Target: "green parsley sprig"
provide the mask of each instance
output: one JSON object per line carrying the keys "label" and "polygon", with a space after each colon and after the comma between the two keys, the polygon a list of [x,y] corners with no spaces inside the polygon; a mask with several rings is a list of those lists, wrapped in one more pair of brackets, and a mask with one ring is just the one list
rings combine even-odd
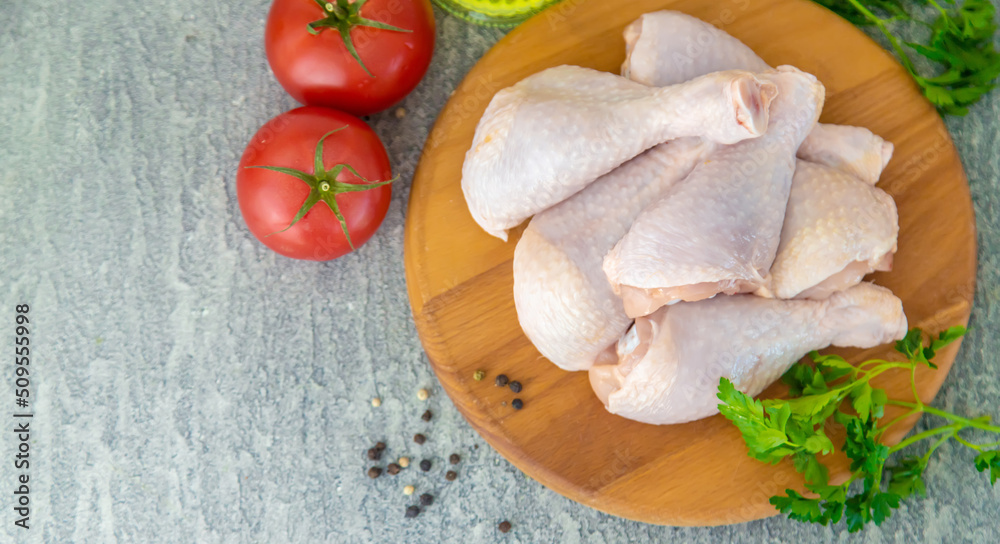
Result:
{"label": "green parsley sprig", "polygon": [[[968,112],[968,108],[996,86],[995,81],[1000,74],[1000,52],[995,51],[993,45],[996,30],[995,9],[990,0],[965,0],[960,4],[955,0],[910,0],[813,0],[858,26],[874,26],[887,38],[903,65],[921,87],[923,93],[942,113],[961,116]],[[930,34],[926,43],[907,42],[892,31],[902,24],[918,25],[930,30]],[[911,52],[927,58],[939,66],[939,72],[935,75],[919,72],[910,56]],[[931,22],[916,19],[904,4],[931,6],[936,16]]]}
{"label": "green parsley sprig", "polygon": [[[797,362],[781,379],[790,386],[790,398],[756,400],[738,390],[724,377],[719,386],[720,412],[740,429],[750,457],[773,464],[790,457],[796,470],[804,475],[806,487],[816,497],[808,497],[788,488],[785,495],[772,497],[770,503],[794,520],[826,524],[845,520],[850,532],[859,531],[870,521],[879,526],[903,500],[913,494],[925,495],[923,473],[933,452],[948,440],[954,440],[976,451],[975,466],[980,471],[989,471],[991,485],[1000,477],[1000,442],[975,444],[960,436],[960,432],[970,428],[1000,434],[1000,427],[990,424],[990,416],[969,419],[925,405],[916,393],[915,371],[919,366],[936,367],[932,361],[935,352],[964,335],[965,327],[951,327],[924,345],[922,330],[912,328],[895,349],[906,357],[906,361],[869,360],[854,366],[838,355],[810,354],[815,366]],[[842,450],[850,460],[850,477],[839,485],[830,484],[828,468],[816,456],[832,453],[835,447],[825,432],[830,418],[847,430]],[[884,432],[896,422],[923,412],[944,419],[946,424],[916,434],[891,447],[880,442]],[[909,369],[914,402],[889,399],[885,391],[870,385],[873,378],[892,369]],[[924,455],[903,457],[892,465],[886,465],[891,455],[913,444],[931,438],[935,439]],[[902,407],[906,412],[883,425],[881,420],[886,405]],[[852,483],[862,481],[861,490],[852,493]]]}

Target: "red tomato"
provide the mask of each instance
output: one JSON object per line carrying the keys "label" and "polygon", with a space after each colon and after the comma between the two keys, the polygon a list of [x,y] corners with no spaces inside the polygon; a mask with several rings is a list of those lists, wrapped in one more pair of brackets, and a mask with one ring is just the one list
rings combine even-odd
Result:
{"label": "red tomato", "polygon": [[[276,78],[288,93],[303,104],[333,107],[359,116],[383,110],[396,103],[412,91],[425,74],[432,56],[435,39],[435,20],[429,0],[360,0],[352,3],[345,0],[331,0],[327,3],[314,0],[275,0],[269,12],[265,34],[265,45],[268,61]],[[351,54],[337,27],[328,27],[323,24],[339,24],[337,20],[353,20],[350,11],[356,11],[361,18],[407,30],[406,32],[356,25],[350,27],[349,36],[364,67]],[[338,19],[334,11],[348,13]]]}
{"label": "red tomato", "polygon": [[[385,148],[371,128],[358,118],[339,111],[318,107],[300,107],[277,116],[259,129],[243,153],[236,176],[238,200],[242,214],[251,232],[265,245],[278,253],[292,258],[323,261],[344,255],[368,241],[385,217],[391,198],[391,168]],[[322,171],[317,175],[313,157],[322,138]],[[381,182],[386,184],[363,190],[357,188],[366,182],[352,173],[350,167],[370,183]],[[333,210],[334,205],[343,214],[349,239]],[[305,206],[309,198],[320,198],[311,207]],[[292,223],[303,208],[308,208],[304,216]],[[280,172],[266,168],[286,169]]]}

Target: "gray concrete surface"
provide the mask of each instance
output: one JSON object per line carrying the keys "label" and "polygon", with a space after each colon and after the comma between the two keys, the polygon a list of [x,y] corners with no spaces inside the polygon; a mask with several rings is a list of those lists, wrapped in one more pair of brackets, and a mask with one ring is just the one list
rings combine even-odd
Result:
{"label": "gray concrete surface", "polygon": [[[9,429],[0,436],[0,542],[530,543],[695,542],[995,542],[1000,540],[1000,487],[991,488],[966,451],[944,447],[928,471],[928,500],[910,500],[884,525],[850,537],[843,527],[810,527],[779,519],[711,529],[659,527],[623,520],[580,506],[531,481],[487,446],[440,391],[418,341],[407,301],[402,258],[404,214],[412,175],[425,137],[453,87],[502,32],[470,26],[438,12],[439,44],[427,78],[403,104],[410,114],[398,121],[391,112],[371,117],[401,176],[382,230],[357,253],[320,265],[281,258],[254,241],[239,215],[234,186],[235,167],[246,141],[265,120],[296,105],[272,79],[261,47],[267,1],[227,2],[104,0],[61,4],[5,0],[0,5],[0,309],[5,357],[0,363],[0,428],[13,427],[13,319],[16,303],[31,304],[31,529],[14,526],[16,436]],[[937,402],[961,413],[1000,413],[997,362],[1000,315],[999,91],[963,118],[948,121],[968,172],[978,216],[980,272],[972,330]],[[368,480],[363,450],[384,438],[392,454],[429,455],[437,464],[431,473]],[[437,495],[437,502],[416,520],[403,519],[405,482]],[[463,455],[458,482],[444,485],[443,462],[452,451]],[[429,443],[418,449],[408,437],[426,429]],[[505,517],[515,528],[505,536],[494,528]],[[427,403],[415,399],[420,386],[433,392]],[[427,406],[436,413],[430,424],[418,419]],[[384,399],[379,410],[368,405],[374,395]]]}

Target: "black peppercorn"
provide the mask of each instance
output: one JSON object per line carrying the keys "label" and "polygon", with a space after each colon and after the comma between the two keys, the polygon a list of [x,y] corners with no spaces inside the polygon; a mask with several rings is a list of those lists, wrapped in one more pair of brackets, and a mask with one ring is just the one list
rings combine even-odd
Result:
{"label": "black peppercorn", "polygon": [[520,393],[522,389],[522,384],[518,381],[511,381],[509,384],[509,387],[513,393]]}
{"label": "black peppercorn", "polygon": [[523,408],[523,402],[521,399],[517,398],[512,401],[511,404],[512,405],[514,409],[519,410]]}
{"label": "black peppercorn", "polygon": [[453,481],[457,479],[457,473],[454,471],[448,471],[445,476],[446,480],[451,481]]}
{"label": "black peppercorn", "polygon": [[372,467],[368,469],[367,474],[370,478],[374,479],[379,477],[382,473],[382,469],[378,467]]}
{"label": "black peppercorn", "polygon": [[430,460],[425,459],[420,462],[420,469],[425,472],[429,471],[431,468],[432,464]]}
{"label": "black peppercorn", "polygon": [[509,532],[511,528],[511,523],[507,520],[503,521],[499,524],[498,528],[500,532],[505,533]]}
{"label": "black peppercorn", "polygon": [[428,506],[432,504],[434,499],[435,498],[431,495],[426,493],[420,496],[420,504],[424,506]]}
{"label": "black peppercorn", "polygon": [[391,475],[395,475],[399,473],[401,470],[401,466],[396,463],[390,463],[387,468],[387,473]]}
{"label": "black peppercorn", "polygon": [[386,449],[386,445],[385,443],[380,441],[375,445],[374,449],[375,449],[380,452]]}
{"label": "black peppercorn", "polygon": [[370,448],[367,452],[367,456],[369,460],[379,460],[381,456],[381,450],[374,448]]}
{"label": "black peppercorn", "polygon": [[426,439],[426,438],[423,434],[417,433],[419,434],[415,434],[413,439],[416,443],[421,445],[425,443]]}
{"label": "black peppercorn", "polygon": [[499,374],[495,379],[495,385],[499,387],[503,387],[507,385],[509,381],[509,378],[504,374]]}
{"label": "black peppercorn", "polygon": [[421,419],[426,422],[431,420],[433,415],[431,411],[427,410],[422,414]]}
{"label": "black peppercorn", "polygon": [[405,518],[413,518],[417,517],[420,513],[420,508],[415,505],[407,507],[405,514]]}
{"label": "black peppercorn", "polygon": [[459,455],[455,453],[454,453],[449,456],[449,462],[453,465],[455,465],[459,463],[461,459]]}

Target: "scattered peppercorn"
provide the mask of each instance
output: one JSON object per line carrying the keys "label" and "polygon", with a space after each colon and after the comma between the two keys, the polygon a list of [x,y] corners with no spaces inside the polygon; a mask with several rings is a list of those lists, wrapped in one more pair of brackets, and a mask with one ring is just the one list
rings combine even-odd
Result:
{"label": "scattered peppercorn", "polygon": [[377,397],[376,397],[371,400],[371,405],[374,407],[379,407],[381,404],[381,399]]}
{"label": "scattered peppercorn", "polygon": [[429,410],[427,410],[422,414],[421,419],[426,422],[427,422],[431,420],[433,416],[432,412]]}
{"label": "scattered peppercorn", "polygon": [[501,404],[501,406],[505,407],[509,404],[506,401],[502,401]]}
{"label": "scattered peppercorn", "polygon": [[369,460],[379,460],[381,456],[381,451],[376,448],[370,448],[367,452],[367,456]]}
{"label": "scattered peppercorn", "polygon": [[428,506],[432,504],[434,499],[435,498],[431,495],[426,493],[420,496],[420,504],[424,506]]}
{"label": "scattered peppercorn", "polygon": [[519,410],[523,408],[523,401],[518,398],[513,400],[511,404],[514,409]]}
{"label": "scattered peppercorn", "polygon": [[381,452],[387,448],[385,447],[387,447],[385,443],[380,441],[375,445],[375,449]]}
{"label": "scattered peppercorn", "polygon": [[395,116],[397,119],[401,119],[405,117],[407,113],[406,109],[402,107],[400,107],[395,110]]}
{"label": "scattered peppercorn", "polygon": [[368,469],[367,474],[370,478],[374,479],[379,477],[382,473],[382,469],[378,467],[372,467]]}
{"label": "scattered peppercorn", "polygon": [[402,457],[398,460],[398,464],[403,468],[407,468],[409,465],[410,461],[408,457]]}
{"label": "scattered peppercorn", "polygon": [[495,379],[495,385],[499,387],[503,387],[507,385],[509,381],[509,378],[504,374],[499,374]]}
{"label": "scattered peppercorn", "polygon": [[420,514],[420,509],[417,505],[412,505],[407,508],[405,512],[405,518],[414,518]]}
{"label": "scattered peppercorn", "polygon": [[511,381],[509,384],[509,387],[513,393],[520,393],[522,389],[522,384],[518,381]]}
{"label": "scattered peppercorn", "polygon": [[418,390],[417,395],[418,399],[421,400],[427,400],[429,396],[429,392],[425,389],[421,388],[423,389]]}
{"label": "scattered peppercorn", "polygon": [[460,462],[461,458],[460,457],[457,453],[454,453],[449,456],[449,461],[452,465],[456,465]]}
{"label": "scattered peppercorn", "polygon": [[507,520],[503,521],[499,524],[498,529],[503,533],[507,533],[509,532],[511,528],[511,523]]}
{"label": "scattered peppercorn", "polygon": [[387,468],[387,473],[391,475],[395,475],[399,473],[401,470],[401,466],[395,463],[390,463]]}
{"label": "scattered peppercorn", "polygon": [[410,485],[408,485],[403,488],[403,493],[408,496],[414,494],[415,490],[414,486]]}
{"label": "scattered peppercorn", "polygon": [[425,459],[420,462],[420,469],[425,472],[429,471],[431,468],[432,464],[430,460]]}
{"label": "scattered peppercorn", "polygon": [[421,434],[422,433],[418,433],[414,435],[413,439],[417,444],[421,445],[425,443],[426,439],[425,435]]}
{"label": "scattered peppercorn", "polygon": [[478,381],[482,381],[485,377],[485,372],[481,370],[478,370],[474,372],[473,376],[474,380]]}
{"label": "scattered peppercorn", "polygon": [[453,481],[457,479],[457,473],[454,471],[448,471],[445,476],[446,480],[451,481]]}

